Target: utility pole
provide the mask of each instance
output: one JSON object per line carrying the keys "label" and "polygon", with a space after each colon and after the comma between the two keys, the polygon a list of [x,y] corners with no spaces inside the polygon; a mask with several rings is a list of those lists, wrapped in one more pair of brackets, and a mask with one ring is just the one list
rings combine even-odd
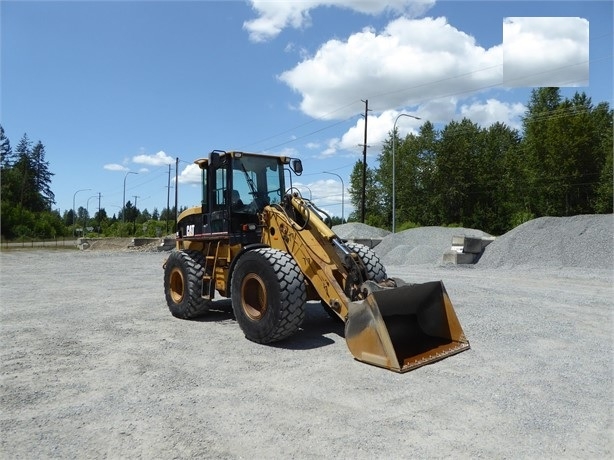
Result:
{"label": "utility pole", "polygon": [[176,157],[175,179],[175,223],[177,223],[179,210],[178,209],[178,167],[179,159],[180,158]]}
{"label": "utility pole", "polygon": [[170,211],[170,191],[171,171],[171,165],[169,162],[168,169],[169,167],[168,174],[167,197],[167,201],[166,224],[166,231],[165,236],[168,235],[168,219]]}
{"label": "utility pole", "polygon": [[101,220],[101,214],[100,216],[101,208],[101,192],[99,192],[98,197],[99,204],[98,205],[98,236],[100,236]]}
{"label": "utility pole", "polygon": [[136,235],[136,226],[137,212],[138,214],[137,207],[137,198],[138,200],[139,196],[133,196],[134,198],[134,208],[135,214],[133,224],[133,234]]}
{"label": "utility pole", "polygon": [[366,161],[368,144],[367,143],[367,130],[368,104],[368,100],[362,100],[365,104],[365,113],[364,118],[365,122],[364,127],[364,142],[362,145],[363,149],[362,180],[362,188],[361,211],[361,222],[365,224],[366,204],[366,173],[367,165]]}

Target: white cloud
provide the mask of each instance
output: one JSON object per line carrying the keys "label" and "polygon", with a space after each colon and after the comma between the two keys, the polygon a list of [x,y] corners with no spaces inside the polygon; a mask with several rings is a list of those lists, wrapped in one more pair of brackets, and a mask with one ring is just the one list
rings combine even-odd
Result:
{"label": "white cloud", "polygon": [[384,2],[380,0],[315,0],[289,1],[251,0],[252,8],[259,16],[255,19],[245,22],[243,26],[248,32],[251,40],[257,42],[266,41],[276,37],[281,31],[288,27],[298,29],[308,27],[312,21],[308,12],[319,7],[335,7],[355,11],[363,14],[376,15],[387,12],[392,12],[414,17],[424,13],[435,4],[435,0],[388,0]]}
{"label": "white cloud", "polygon": [[315,157],[318,158],[324,158],[329,157],[338,153],[338,151],[342,149],[347,149],[341,146],[341,140],[338,138],[332,138],[327,141],[326,147]]}
{"label": "white cloud", "polygon": [[320,144],[316,142],[308,142],[305,146],[306,148],[311,150],[316,149],[318,149],[320,146]]}
{"label": "white cloud", "polygon": [[[311,199],[318,208],[322,209],[330,215],[341,217],[343,212],[345,219],[354,210],[351,206],[349,191],[342,186],[342,182],[337,178],[321,179],[305,184],[297,182],[292,185],[299,190],[304,198]],[[343,185],[348,186],[345,182]]]}
{"label": "white cloud", "polygon": [[[355,125],[348,129],[342,137],[330,139],[325,149],[320,153],[319,157],[323,158],[338,154],[341,150],[347,152],[348,156],[352,156],[358,158],[363,150],[364,138],[364,117],[356,120]],[[373,155],[377,153],[381,150],[383,143],[388,137],[394,126],[395,119],[401,112],[394,110],[387,110],[379,114],[373,115],[369,115],[367,122],[367,142],[368,146],[367,155]],[[400,117],[397,123],[397,128],[399,135],[403,137],[410,132],[417,133],[419,128],[425,121],[407,117]],[[410,112],[402,112],[411,115],[417,116]]]}
{"label": "white cloud", "polygon": [[[323,44],[316,53],[281,74],[278,78],[298,93],[301,99],[300,109],[309,116],[326,120],[355,118],[354,124],[340,137],[330,139],[327,144],[320,147],[319,159],[342,154],[360,157],[364,134],[364,102],[358,98],[369,100],[368,136],[369,156],[377,154],[393,127],[395,117],[402,111],[418,116],[420,121],[402,117],[397,124],[401,135],[417,131],[424,122],[443,123],[466,117],[485,127],[499,121],[517,129],[521,129],[521,116],[527,111],[523,104],[498,100],[492,97],[486,100],[483,95],[494,88],[502,88],[504,84],[503,44],[485,48],[479,45],[473,37],[449,24],[444,17],[416,19],[401,17],[390,22],[381,32],[365,29],[343,40],[330,40]],[[577,18],[553,18],[563,20],[557,36],[552,29],[560,22],[539,21],[543,37],[548,34],[563,43],[568,39],[580,44],[588,33],[587,22]],[[526,62],[523,72],[533,75],[542,72],[541,64]],[[571,49],[577,51],[583,47],[572,45]],[[576,24],[581,30],[573,29]]]}
{"label": "white cloud", "polygon": [[503,30],[503,70],[504,84],[509,87],[534,86],[588,86],[589,74],[589,23],[586,19],[575,17],[514,17],[504,19]]}
{"label": "white cloud", "polygon": [[201,184],[201,170],[198,165],[194,164],[190,164],[184,168],[179,175],[178,180],[179,184]]}
{"label": "white cloud", "polygon": [[282,73],[278,78],[301,95],[300,109],[311,117],[326,119],[343,119],[362,112],[364,105],[356,95],[369,99],[369,107],[377,112],[392,108],[411,106],[442,97],[468,96],[478,91],[499,85],[502,81],[502,47],[497,45],[487,50],[478,45],[473,37],[451,26],[444,17],[413,20],[403,17],[392,21],[380,34],[370,28],[354,34],[346,40],[330,40],[322,45],[315,55],[302,61],[293,68]]}
{"label": "white cloud", "polygon": [[462,105],[460,108],[460,115],[469,119],[482,127],[486,128],[497,122],[501,122],[515,129],[521,129],[521,118],[526,112],[527,108],[522,103],[507,103],[499,101],[495,99],[488,99],[485,103],[481,102],[476,102],[470,105]]}
{"label": "white cloud", "polygon": [[174,159],[168,155],[163,151],[159,151],[159,152],[153,155],[141,154],[133,157],[132,160],[135,163],[140,164],[144,164],[152,166],[159,166],[171,164],[175,163],[175,159]]}
{"label": "white cloud", "polygon": [[129,168],[119,164],[113,163],[111,164],[107,164],[103,166],[103,169],[111,171],[129,171]]}

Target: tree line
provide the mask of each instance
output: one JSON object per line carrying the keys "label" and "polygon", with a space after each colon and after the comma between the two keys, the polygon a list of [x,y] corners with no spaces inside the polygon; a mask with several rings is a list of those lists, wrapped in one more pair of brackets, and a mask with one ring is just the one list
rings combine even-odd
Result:
{"label": "tree line", "polygon": [[[437,131],[431,122],[424,123],[417,134],[410,134],[402,139],[393,131],[385,142],[376,167],[367,167],[365,194],[365,223],[384,228],[392,228],[392,150],[395,143],[395,208],[397,230],[430,225],[462,226],[479,229],[495,235],[504,233],[524,222],[542,216],[564,216],[613,212],[612,134],[613,130],[613,113],[606,101],[593,106],[591,99],[581,92],[563,100],[559,88],[539,88],[532,91],[522,123],[522,133],[500,122],[483,129],[468,119],[453,121]],[[360,221],[363,184],[363,166],[359,159],[351,172],[349,192],[355,209],[349,220]]]}
{"label": "tree line", "polygon": [[[594,106],[585,93],[577,93],[571,98],[562,99],[559,88],[539,88],[532,91],[522,123],[522,133],[499,122],[484,129],[468,119],[453,121],[437,131],[431,122],[424,123],[417,134],[410,134],[401,140],[395,131],[386,139],[376,167],[366,167],[365,206],[365,224],[383,228],[392,228],[392,151],[395,146],[395,226],[397,230],[420,226],[440,225],[472,227],[496,235],[501,234],[528,220],[542,216],[562,216],[613,212],[613,113],[606,101]],[[60,213],[52,208],[56,198],[51,188],[52,176],[42,141],[32,142],[25,133],[14,150],[0,125],[1,234],[4,239],[27,238],[54,238],[86,233],[108,236],[156,236],[174,232],[175,208],[150,213],[127,202],[124,211],[109,217],[103,207],[91,215],[85,207]],[[359,221],[362,199],[362,161],[357,161],[351,174],[349,192],[355,210],[347,221]]]}
{"label": "tree line", "polygon": [[55,196],[51,188],[53,174],[46,158],[45,147],[41,141],[32,142],[25,133],[16,147],[12,149],[9,138],[0,124],[0,231],[3,239],[35,238],[40,239],[79,236],[161,236],[175,231],[175,207],[170,209],[164,208],[160,213],[155,207],[152,213],[145,209],[141,211],[129,201],[117,215],[108,216],[105,209],[101,208],[91,214],[87,208],[80,207],[76,210],[67,210],[61,215],[57,209],[54,210]]}

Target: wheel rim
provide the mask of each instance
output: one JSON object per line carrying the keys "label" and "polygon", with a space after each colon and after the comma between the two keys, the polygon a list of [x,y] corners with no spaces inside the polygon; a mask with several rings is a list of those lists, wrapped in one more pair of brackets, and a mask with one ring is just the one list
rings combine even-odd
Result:
{"label": "wheel rim", "polygon": [[251,319],[257,321],[263,317],[267,309],[267,303],[266,288],[262,278],[255,274],[249,274],[244,279],[242,283],[241,289],[242,307],[247,316]]}
{"label": "wheel rim", "polygon": [[184,277],[182,271],[178,268],[173,268],[170,274],[169,287],[171,297],[174,303],[179,303],[183,300],[184,294]]}

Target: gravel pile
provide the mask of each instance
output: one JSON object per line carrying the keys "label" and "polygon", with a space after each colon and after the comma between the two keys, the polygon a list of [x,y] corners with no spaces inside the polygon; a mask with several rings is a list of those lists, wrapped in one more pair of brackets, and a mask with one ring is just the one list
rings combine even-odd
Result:
{"label": "gravel pile", "polygon": [[537,268],[579,268],[612,269],[614,265],[614,215],[581,215],[569,217],[545,217],[534,219],[519,226],[498,238],[486,248],[477,265],[481,268],[512,268],[516,267]]}
{"label": "gravel pile", "polygon": [[[487,247],[476,265],[481,268],[575,268],[612,269],[614,265],[614,214],[606,215],[582,215],[567,217],[544,217],[535,219],[525,223],[497,238]],[[343,239],[382,239],[374,249],[384,265],[440,265],[445,252],[451,248],[452,236],[463,236],[483,238],[492,236],[482,231],[468,228],[454,228],[433,226],[416,228],[393,234],[389,231],[373,227],[360,223],[347,223],[332,228]]]}
{"label": "gravel pile", "polygon": [[491,236],[480,230],[459,227],[455,228],[433,226],[416,228],[389,235],[383,239],[381,243],[374,248],[384,265],[418,265],[429,264],[438,265],[442,262],[443,254],[451,248],[453,236],[464,236],[481,238]]}
{"label": "gravel pile", "polygon": [[381,239],[391,234],[391,232],[387,230],[374,227],[361,223],[351,222],[331,227],[332,229],[341,239]]}

